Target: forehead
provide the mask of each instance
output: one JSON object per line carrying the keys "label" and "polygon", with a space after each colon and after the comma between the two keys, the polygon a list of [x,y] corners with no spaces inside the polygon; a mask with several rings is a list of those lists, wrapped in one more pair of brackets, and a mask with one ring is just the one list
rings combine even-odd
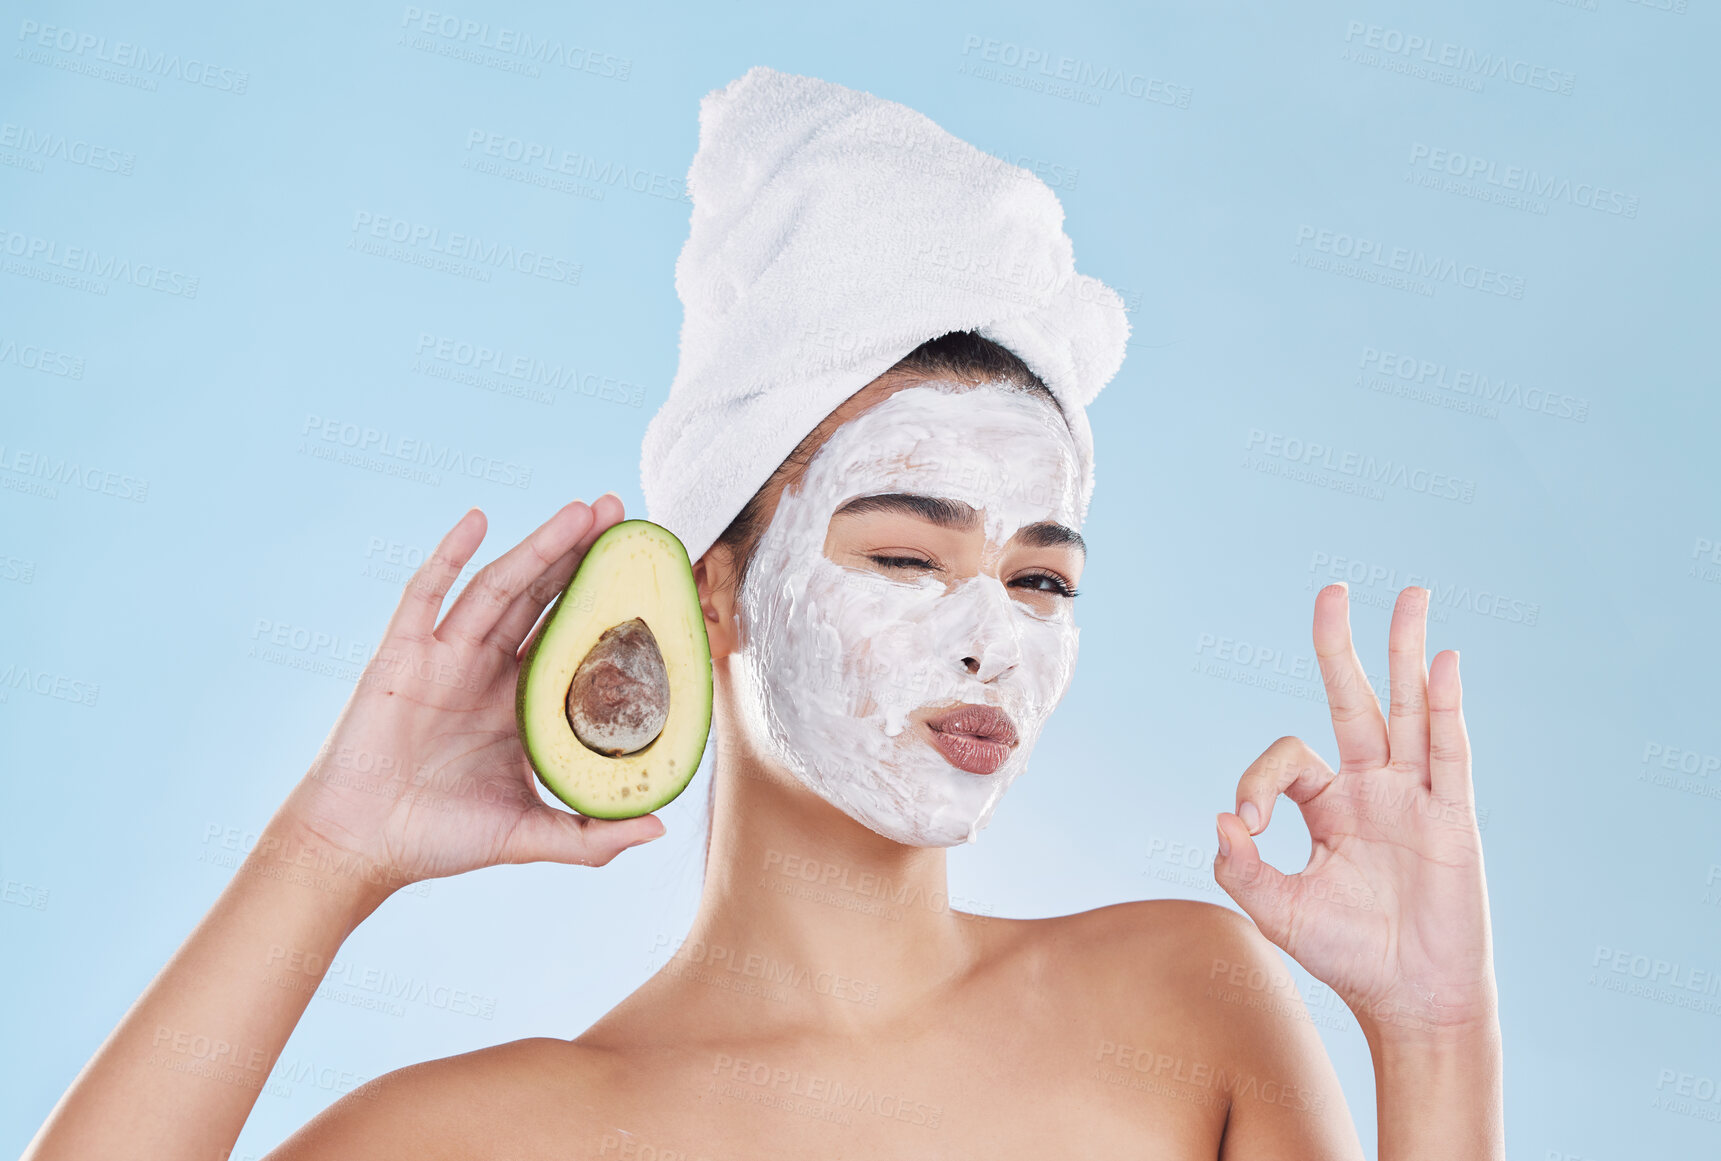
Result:
{"label": "forehead", "polygon": [[1074,439],[1057,408],[1048,400],[1009,385],[987,384],[972,386],[933,380],[905,388],[840,424],[813,457],[797,491],[829,513],[848,500],[874,492],[903,491],[958,500],[987,514],[988,533],[996,523],[1005,536],[1024,524],[1050,519],[1074,526],[1079,490],[1078,458]]}

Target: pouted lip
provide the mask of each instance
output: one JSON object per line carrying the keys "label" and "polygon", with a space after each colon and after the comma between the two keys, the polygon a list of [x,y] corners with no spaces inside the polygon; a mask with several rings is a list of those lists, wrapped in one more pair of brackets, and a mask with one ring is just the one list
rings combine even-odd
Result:
{"label": "pouted lip", "polygon": [[926,719],[925,724],[936,732],[960,736],[964,735],[986,741],[1013,747],[1019,742],[1017,732],[1009,716],[997,707],[986,705],[967,703],[938,713]]}

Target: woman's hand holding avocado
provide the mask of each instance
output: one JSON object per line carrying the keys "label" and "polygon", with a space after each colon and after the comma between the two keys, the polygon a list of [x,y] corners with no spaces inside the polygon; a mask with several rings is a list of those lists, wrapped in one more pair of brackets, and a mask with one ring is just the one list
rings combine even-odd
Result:
{"label": "woman's hand holding avocado", "polygon": [[507,554],[477,573],[438,625],[443,600],[483,538],[486,522],[478,511],[468,511],[411,579],[379,647],[306,776],[294,788],[216,902],[65,1093],[25,1154],[31,1161],[118,1156],[146,1160],[229,1156],[267,1077],[348,935],[394,890],[407,883],[506,862],[553,861],[602,865],[626,846],[661,835],[663,824],[650,816],[618,821],[591,820],[551,808],[540,799],[516,731],[514,701],[521,643],[600,533],[623,518],[620,500],[606,495],[593,505],[569,504]]}
{"label": "woman's hand holding avocado", "polygon": [[561,590],[598,534],[624,518],[620,500],[608,493],[591,506],[576,501],[564,507],[517,546],[476,573],[438,624],[445,597],[484,537],[485,519],[475,508],[458,522],[410,580],[377,651],[307,774],[283,805],[270,826],[283,840],[317,848],[319,860],[333,853],[386,893],[411,882],[499,864],[539,861],[603,865],[623,849],[662,835],[663,824],[653,816],[615,821],[588,819],[545,804],[517,735],[514,693],[523,643],[544,609]]}

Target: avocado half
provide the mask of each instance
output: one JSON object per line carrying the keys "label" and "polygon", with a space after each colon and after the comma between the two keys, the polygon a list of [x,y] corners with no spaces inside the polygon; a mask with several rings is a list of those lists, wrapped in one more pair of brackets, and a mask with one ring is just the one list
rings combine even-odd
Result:
{"label": "avocado half", "polygon": [[[637,817],[661,808],[683,792],[699,766],[709,732],[712,702],[712,675],[708,641],[689,557],[677,536],[657,524],[635,518],[608,528],[591,546],[523,658],[517,681],[516,712],[521,743],[538,778],[558,799],[584,816],[609,819]],[[620,724],[596,734],[569,703],[577,675],[581,681],[573,699],[589,698]],[[640,730],[650,731],[661,720],[661,729],[647,739]],[[575,728],[574,718],[580,718],[585,742]]]}

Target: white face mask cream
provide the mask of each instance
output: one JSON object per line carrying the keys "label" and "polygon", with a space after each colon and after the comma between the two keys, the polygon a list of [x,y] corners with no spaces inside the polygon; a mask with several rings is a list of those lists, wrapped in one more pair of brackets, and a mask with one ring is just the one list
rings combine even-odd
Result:
{"label": "white face mask cream", "polygon": [[[970,388],[934,381],[900,391],[838,428],[809,464],[799,486],[786,489],[757,551],[739,599],[743,641],[736,673],[742,701],[779,761],[819,796],[883,836],[911,846],[945,846],[974,841],[1008,786],[1024,769],[1041,728],[1069,685],[1077,653],[1078,633],[1067,598],[1027,600],[985,570],[953,582],[920,573],[912,579],[837,564],[823,554],[831,518],[841,506],[859,497],[902,492],[959,501],[978,511],[984,526],[983,562],[995,562],[1005,543],[1024,525],[1047,521],[1079,528],[1080,480],[1075,442],[1051,402],[994,383]],[[907,719],[918,709],[935,710],[960,703],[992,707],[1009,717],[1017,743],[991,774],[962,770]]]}

